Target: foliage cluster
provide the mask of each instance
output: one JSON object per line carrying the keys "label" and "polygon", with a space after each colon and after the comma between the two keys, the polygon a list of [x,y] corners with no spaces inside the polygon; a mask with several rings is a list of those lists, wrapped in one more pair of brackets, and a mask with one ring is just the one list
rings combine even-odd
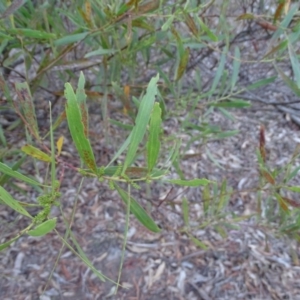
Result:
{"label": "foliage cluster", "polygon": [[[60,188],[63,179],[58,178],[58,170],[64,163],[60,156],[63,145],[63,137],[59,137],[59,130],[66,120],[74,144],[80,158],[81,168],[69,166],[83,177],[94,177],[116,190],[127,208],[124,244],[125,249],[130,213],[150,231],[158,234],[161,230],[147,211],[132,195],[132,189],[140,189],[142,181],[150,185],[153,181],[162,181],[178,186],[201,187],[203,212],[201,223],[191,226],[188,199],[182,198],[183,230],[195,244],[204,249],[209,248],[193,234],[196,230],[212,226],[222,236],[239,221],[253,216],[241,216],[229,215],[226,208],[234,191],[225,181],[219,183],[203,178],[186,179],[178,166],[180,159],[181,140],[175,140],[168,153],[161,153],[165,139],[163,129],[164,120],[184,110],[188,116],[182,129],[187,132],[191,128],[197,132],[184,147],[188,148],[196,139],[205,142],[212,138],[222,139],[235,135],[236,131],[223,131],[207,122],[210,113],[217,110],[232,121],[231,109],[242,109],[252,105],[241,97],[245,91],[254,91],[280,79],[299,97],[300,91],[299,53],[294,49],[300,35],[299,11],[288,1],[274,2],[275,13],[265,10],[265,15],[257,15],[252,12],[242,13],[236,16],[235,22],[255,22],[264,29],[272,32],[271,47],[260,63],[272,62],[277,72],[275,76],[260,79],[245,86],[239,85],[239,74],[242,62],[240,45],[233,43],[234,31],[226,14],[231,1],[167,1],[161,0],[147,1],[100,1],[96,0],[74,1],[16,1],[6,6],[3,1],[0,5],[0,48],[2,71],[0,81],[4,105],[0,109],[1,115],[12,109],[18,117],[9,127],[0,126],[0,138],[2,145],[0,168],[0,202],[29,220],[30,224],[9,241],[1,241],[0,250],[7,248],[22,235],[44,236],[53,231],[59,235],[63,245],[72,250],[102,281],[107,279],[101,272],[95,269],[76,240],[71,229],[72,220],[67,221],[61,208],[61,217],[66,224],[66,234],[62,236],[55,230],[57,218],[51,217],[51,207],[56,206],[61,207]],[[284,196],[286,190],[300,193],[300,187],[288,184],[297,175],[299,168],[293,166],[298,152],[283,169],[271,169],[267,163],[264,128],[261,127],[257,156],[260,175],[260,185],[257,189],[258,201],[256,214],[258,222],[266,222],[275,227],[278,233],[288,234],[298,240],[300,223],[299,203]],[[87,98],[96,100],[97,105],[101,106],[107,141],[109,141],[109,126],[114,123],[124,134],[124,143],[118,146],[112,159],[107,165],[98,165],[89,132],[89,102]],[[203,49],[217,54],[219,58],[210,81],[204,82],[200,68],[195,71],[193,86],[186,88],[188,79],[184,76],[193,66],[192,54]],[[50,126],[47,133],[42,135],[37,118],[35,96],[42,91],[49,94],[49,116]],[[28,174],[24,175],[20,168],[27,159],[43,161],[50,171],[41,183]],[[36,200],[18,201],[11,194],[17,187],[15,180],[34,186],[41,194]],[[131,119],[130,125],[109,118],[109,95],[114,95],[121,104],[125,116]],[[9,143],[6,136],[15,128],[22,132],[26,145],[16,151]],[[199,105],[205,112],[201,126],[193,124],[191,114]],[[52,109],[62,95],[66,101],[63,111],[52,121]],[[290,61],[295,79],[288,77],[278,64],[287,57]],[[65,84],[64,92],[51,90],[52,75]],[[216,22],[211,21],[205,14],[214,8],[221,14]],[[173,166],[178,173],[178,179],[169,180],[167,176]],[[28,207],[39,207],[37,215],[30,215]],[[13,83],[8,79],[15,73],[20,80]],[[170,111],[168,99],[175,103],[174,110]],[[79,81],[75,91],[69,82]],[[18,64],[22,64],[24,72],[18,71]],[[140,74],[144,68],[148,72]],[[50,149],[45,145],[50,141]]]}

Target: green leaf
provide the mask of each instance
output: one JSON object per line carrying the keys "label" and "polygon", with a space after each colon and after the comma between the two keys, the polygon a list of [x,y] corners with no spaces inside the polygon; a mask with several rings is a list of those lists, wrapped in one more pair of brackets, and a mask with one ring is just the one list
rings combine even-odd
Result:
{"label": "green leaf", "polygon": [[84,33],[79,33],[65,36],[61,38],[54,41],[54,45],[57,46],[61,46],[69,44],[75,43],[84,39],[89,33],[90,32],[82,32]]}
{"label": "green leaf", "polygon": [[4,188],[0,186],[0,198],[4,203],[17,212],[30,218],[34,218],[19,204],[19,202],[12,197]]}
{"label": "green leaf", "polygon": [[226,131],[216,134],[215,133],[215,138],[218,139],[227,138],[235,135],[239,133],[239,130],[234,130],[230,131]]}
{"label": "green leaf", "polygon": [[280,42],[277,46],[273,47],[272,48],[262,59],[266,59],[268,56],[272,56],[271,55],[276,53],[277,52],[285,50],[285,47],[286,49],[288,45],[288,41],[287,40],[283,40],[285,41]]}
{"label": "green leaf", "polygon": [[296,176],[300,169],[300,166],[299,166],[295,168],[294,169],[287,177],[285,182],[288,182]]}
{"label": "green leaf", "polygon": [[56,226],[57,218],[53,218],[53,219],[46,220],[46,221],[42,223],[37,226],[32,230],[28,231],[28,235],[33,236],[43,236],[52,231]]}
{"label": "green leaf", "polygon": [[206,217],[207,215],[208,214],[211,200],[210,187],[210,185],[206,185],[203,190],[202,194],[203,210],[205,214]]}
{"label": "green leaf", "polygon": [[234,89],[237,82],[240,68],[241,61],[240,58],[240,51],[238,46],[236,46],[235,49],[233,65],[233,71],[231,81],[231,92]]}
{"label": "green leaf", "polygon": [[284,32],[288,27],[294,16],[298,11],[298,7],[296,6],[295,6],[291,8],[287,14],[278,27],[278,30],[273,34],[272,39],[274,41],[278,39]]}
{"label": "green leaf", "polygon": [[214,226],[214,227],[216,231],[220,234],[220,235],[224,240],[227,236],[227,233],[223,226],[217,225]]}
{"label": "green leaf", "polygon": [[204,250],[208,250],[209,249],[208,246],[198,239],[191,235],[189,235],[190,238],[194,244],[198,247],[199,247]]}
{"label": "green leaf", "polygon": [[131,133],[131,137],[128,151],[125,160],[122,172],[123,175],[128,166],[132,163],[135,157],[139,144],[142,140],[146,131],[147,125],[148,125],[157,92],[157,84],[159,77],[158,73],[157,76],[151,79],[147,89],[146,95],[142,99],[139,108],[137,116],[135,121],[135,125]]}
{"label": "green leaf", "polygon": [[296,84],[299,89],[300,87],[300,65],[296,54],[292,46],[291,41],[289,41],[288,46],[289,54],[292,67],[295,78]]}
{"label": "green leaf", "polygon": [[218,109],[225,117],[233,122],[235,122],[235,119],[233,115],[226,109],[222,107],[218,107]]}
{"label": "green leaf", "polygon": [[28,183],[35,186],[46,186],[30,178],[29,178],[22,174],[16,171],[15,171],[11,168],[4,164],[0,162],[0,172],[1,172],[7,175],[15,178]]}
{"label": "green leaf", "polygon": [[0,244],[0,251],[1,251],[8,247],[15,241],[20,237],[18,236],[2,244]]}
{"label": "green leaf", "polygon": [[93,51],[90,52],[85,55],[84,57],[87,58],[98,55],[111,55],[117,52],[117,50],[113,49],[104,49],[103,48]]}
{"label": "green leaf", "polygon": [[156,29],[150,24],[152,23],[146,22],[140,18],[141,19],[136,19],[132,20],[132,27],[136,27],[148,30],[149,31],[153,31]]}
{"label": "green leaf", "polygon": [[65,96],[67,100],[66,107],[66,112],[68,123],[72,138],[75,144],[77,150],[81,158],[84,162],[92,171],[96,172],[96,164],[94,155],[91,147],[90,142],[87,138],[83,122],[84,122],[81,113],[78,101],[72,87],[69,83],[65,83]]}
{"label": "green leaf", "polygon": [[111,160],[107,166],[107,167],[111,165],[119,156],[123,153],[130,143],[132,136],[133,131],[131,131],[131,132],[125,141],[114,156]]}
{"label": "green leaf", "polygon": [[210,183],[211,181],[208,180],[204,178],[202,179],[184,180],[176,179],[167,181],[173,184],[179,185],[182,186],[196,187],[200,186],[204,186]]}
{"label": "green leaf", "polygon": [[230,108],[244,108],[251,107],[251,103],[248,101],[246,101],[238,99],[232,99],[234,98],[230,99],[228,100],[230,101],[222,101],[215,103],[211,103],[210,105],[215,107]]}
{"label": "green leaf", "polygon": [[167,31],[169,29],[173,22],[175,17],[175,15],[171,15],[163,25],[162,24],[161,31]]}
{"label": "green leaf", "polygon": [[79,80],[78,83],[78,87],[76,91],[76,95],[77,101],[79,105],[82,118],[82,122],[84,129],[84,133],[87,139],[88,135],[89,128],[88,125],[88,110],[86,104],[86,96],[84,87],[85,85],[85,79],[83,73],[84,72],[80,72]]}
{"label": "green leaf", "polygon": [[300,193],[300,187],[298,186],[284,186],[285,189],[295,192]]}
{"label": "green leaf", "polygon": [[287,77],[283,71],[281,71],[275,64],[275,68],[285,83],[294,93],[297,97],[300,97],[300,90],[295,82],[291,80],[288,76]]}
{"label": "green leaf", "polygon": [[219,200],[217,210],[218,212],[222,212],[228,203],[228,202],[230,198],[230,194],[228,193],[227,192],[227,183],[226,178],[222,183],[220,191]]}
{"label": "green leaf", "polygon": [[52,39],[56,38],[56,36],[55,34],[37,30],[34,30],[26,28],[15,28],[7,30],[9,31],[7,32],[14,35],[19,35],[22,37],[32,38],[37,39]]}
{"label": "green leaf", "polygon": [[152,35],[148,38],[145,38],[140,41],[136,44],[134,49],[132,50],[135,52],[142,50],[142,49],[150,47],[150,46],[156,42],[156,35]]}
{"label": "green leaf", "polygon": [[[151,231],[157,233],[161,231],[159,227],[157,226],[153,220],[134,198],[130,196],[130,210],[141,224]],[[121,198],[124,202],[127,206],[128,204],[129,197],[128,193],[121,188],[115,183],[114,182],[114,186],[117,190]]]}
{"label": "green leaf", "polygon": [[183,198],[182,203],[183,218],[184,220],[185,226],[189,226],[189,207],[188,200],[185,198]]}
{"label": "green leaf", "polygon": [[212,86],[209,92],[208,91],[209,95],[211,95],[215,92],[217,85],[218,85],[223,73],[225,65],[226,59],[226,52],[227,52],[226,48],[225,48],[221,56],[219,65],[216,71],[216,74],[212,84]]}
{"label": "green leaf", "polygon": [[202,29],[207,35],[210,40],[214,42],[218,42],[218,38],[204,23],[201,18],[198,17],[198,20]]}
{"label": "green leaf", "polygon": [[51,162],[51,158],[50,156],[39,149],[31,145],[27,145],[29,144],[22,146],[21,150],[28,155],[39,160],[41,160],[47,162]]}
{"label": "green leaf", "polygon": [[272,77],[263,79],[256,82],[255,82],[247,87],[245,88],[249,90],[257,89],[264,86],[269,84],[270,83],[274,82],[277,77],[278,76],[274,76]]}
{"label": "green leaf", "polygon": [[161,121],[161,110],[160,106],[158,102],[157,101],[154,105],[153,111],[151,117],[149,132],[149,139],[147,143],[147,150],[148,166],[148,170],[151,171],[154,167],[157,161],[160,149],[160,143]]}

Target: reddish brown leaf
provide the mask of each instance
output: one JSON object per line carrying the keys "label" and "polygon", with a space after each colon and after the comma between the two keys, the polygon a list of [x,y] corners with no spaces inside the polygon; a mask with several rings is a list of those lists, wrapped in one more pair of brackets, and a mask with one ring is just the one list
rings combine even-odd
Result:
{"label": "reddish brown leaf", "polygon": [[281,197],[283,200],[293,207],[298,207],[296,208],[300,207],[300,203],[293,200],[285,197]]}
{"label": "reddish brown leaf", "polygon": [[281,1],[281,3],[279,3],[276,10],[274,14],[273,21],[273,23],[277,23],[276,22],[281,16],[283,12],[283,9],[285,5],[285,1]]}
{"label": "reddish brown leaf", "polygon": [[258,20],[256,21],[258,25],[259,25],[266,30],[275,31],[278,29],[277,26],[276,26],[271,23],[264,21]]}
{"label": "reddish brown leaf", "polygon": [[265,141],[265,128],[262,124],[260,127],[259,142],[259,147],[261,156],[264,162],[266,162],[266,158]]}
{"label": "reddish brown leaf", "polygon": [[275,185],[275,181],[272,175],[268,172],[264,170],[261,170],[261,174],[270,184]]}
{"label": "reddish brown leaf", "polygon": [[188,27],[192,33],[193,35],[197,37],[198,35],[198,29],[195,23],[193,18],[189,15],[191,14],[186,13],[184,14],[185,20],[185,22]]}
{"label": "reddish brown leaf", "polygon": [[289,210],[287,203],[284,201],[283,197],[280,196],[282,195],[277,194],[277,196],[278,202],[281,208],[286,212],[290,211]]}
{"label": "reddish brown leaf", "polygon": [[141,13],[146,13],[154,10],[158,8],[159,6],[160,1],[158,0],[154,0],[150,1],[145,3],[145,4],[138,7],[138,12]]}

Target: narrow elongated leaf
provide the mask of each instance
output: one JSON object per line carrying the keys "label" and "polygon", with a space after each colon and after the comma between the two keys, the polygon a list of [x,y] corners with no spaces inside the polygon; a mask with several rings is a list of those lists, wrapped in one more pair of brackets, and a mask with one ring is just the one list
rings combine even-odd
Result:
{"label": "narrow elongated leaf", "polygon": [[128,146],[129,145],[132,138],[132,135],[133,131],[131,131],[131,132],[125,141],[114,156],[111,160],[107,166],[107,167],[111,165],[125,150]]}
{"label": "narrow elongated leaf", "polygon": [[167,181],[169,182],[178,185],[183,186],[196,187],[200,186],[204,186],[212,182],[204,178],[202,179],[184,180],[177,179]]}
{"label": "narrow elongated leaf", "polygon": [[175,17],[174,15],[171,15],[163,25],[162,24],[161,30],[163,31],[167,31],[169,29],[173,22]]}
{"label": "narrow elongated leaf", "polygon": [[57,218],[53,218],[53,219],[46,220],[46,221],[42,223],[37,226],[32,230],[28,231],[28,235],[33,236],[43,236],[52,231],[56,226]]}
{"label": "narrow elongated leaf", "polygon": [[185,225],[185,226],[189,226],[189,207],[188,200],[185,198],[183,198],[182,203],[182,207],[183,217]]}
{"label": "narrow elongated leaf", "polygon": [[14,170],[1,162],[0,163],[0,172],[1,172],[9,176],[20,180],[28,183],[35,186],[44,186],[44,185],[30,178],[29,178],[22,174]]}
{"label": "narrow elongated leaf", "polygon": [[17,212],[30,218],[34,218],[19,204],[19,202],[12,197],[4,188],[0,186],[0,198],[4,203]]}
{"label": "narrow elongated leaf", "polygon": [[227,233],[224,227],[220,225],[215,225],[214,228],[220,235],[224,240],[227,236]]}
{"label": "narrow elongated leaf", "polygon": [[299,208],[300,206],[300,202],[298,201],[296,201],[292,199],[290,199],[286,197],[282,197],[283,200],[289,205],[293,207]]}
{"label": "narrow elongated leaf", "polygon": [[136,27],[148,30],[149,31],[154,31],[155,29],[156,28],[149,23],[144,21],[145,20],[139,19],[135,19],[133,20],[132,21],[132,27]]}
{"label": "narrow elongated leaf", "polygon": [[238,16],[236,20],[251,20],[255,18],[255,17],[254,15],[249,13],[244,13],[246,14],[243,14],[239,16]]}
{"label": "narrow elongated leaf", "polygon": [[258,89],[258,88],[268,85],[270,83],[274,82],[277,77],[278,76],[274,76],[272,77],[263,79],[256,82],[255,82],[247,87],[248,90]]}
{"label": "narrow elongated leaf", "polygon": [[72,138],[75,144],[77,150],[81,158],[88,167],[96,173],[96,164],[94,155],[91,147],[90,142],[87,138],[85,133],[84,126],[80,109],[76,96],[70,84],[66,82],[65,87],[65,96],[67,100],[66,107],[66,112],[68,123]]}
{"label": "narrow elongated leaf", "polygon": [[283,49],[287,48],[288,44],[288,42],[289,41],[285,40],[281,42],[276,46],[274,47],[261,59],[266,59],[267,57],[272,55],[281,50],[285,50]]}
{"label": "narrow elongated leaf", "polygon": [[20,101],[19,103],[21,108],[24,119],[30,131],[35,137],[35,138],[40,139],[39,136],[38,126],[35,112],[35,108],[31,94],[30,89],[26,81],[22,83],[16,83],[15,86],[18,97]]}
{"label": "narrow elongated leaf", "polygon": [[289,55],[293,71],[294,74],[297,87],[300,89],[300,65],[296,54],[292,46],[291,41],[289,41],[288,45]]}
{"label": "narrow elongated leaf", "polygon": [[152,113],[151,118],[149,132],[149,139],[147,143],[147,150],[148,166],[148,170],[151,171],[154,167],[157,161],[160,149],[160,143],[161,121],[161,111],[160,106],[158,102],[156,102]]}
{"label": "narrow elongated leaf", "polygon": [[20,237],[18,236],[16,237],[15,237],[12,239],[2,244],[0,244],[0,251],[1,251],[8,247],[15,241]]}
{"label": "narrow elongated leaf", "polygon": [[82,32],[84,33],[79,33],[65,36],[61,38],[56,40],[54,43],[55,46],[60,46],[75,43],[82,40],[83,39],[90,33],[88,32]]}
{"label": "narrow elongated leaf", "polygon": [[177,81],[182,77],[186,70],[187,65],[189,61],[190,48],[186,48],[182,54],[181,56],[180,54],[180,59],[179,64],[177,69],[176,80]]}
{"label": "narrow elongated leaf", "polygon": [[55,34],[42,31],[25,28],[13,28],[8,30],[9,33],[15,35],[19,35],[23,37],[25,37],[37,39],[52,39],[56,38],[56,36]]}
{"label": "narrow elongated leaf", "polygon": [[293,91],[296,96],[300,97],[300,90],[295,82],[291,80],[288,76],[284,75],[286,74],[275,65],[275,68],[287,86]]}
{"label": "narrow elongated leaf", "polygon": [[57,150],[57,154],[59,157],[61,153],[64,140],[64,137],[62,136],[60,136],[56,143]]}
{"label": "narrow elongated leaf", "polygon": [[280,194],[276,193],[275,195],[282,210],[287,213],[289,212],[289,209],[287,204],[281,196]]}
{"label": "narrow elongated leaf", "polygon": [[101,55],[110,55],[115,53],[117,51],[114,49],[104,49],[103,48],[93,51],[90,52],[85,55],[84,57],[87,58],[94,56]]}
{"label": "narrow elongated leaf", "polygon": [[139,43],[135,45],[134,51],[140,51],[145,48],[149,48],[150,46],[156,42],[156,36],[154,35],[152,35],[148,38],[142,39]]}
{"label": "narrow elongated leaf", "polygon": [[188,27],[192,33],[195,37],[198,37],[199,30],[198,29],[193,18],[192,17],[189,13],[184,12],[184,16],[185,22]]}
{"label": "narrow elongated leaf", "polygon": [[216,134],[215,137],[217,139],[227,138],[235,135],[239,133],[239,130],[233,130],[231,131],[226,131]]}
{"label": "narrow elongated leaf", "polygon": [[216,88],[219,83],[220,80],[222,76],[225,65],[226,59],[226,49],[224,49],[221,56],[219,65],[216,71],[216,74],[212,84],[212,86],[209,92],[209,94],[213,94],[215,92]]}
{"label": "narrow elongated leaf", "polygon": [[236,46],[235,49],[234,56],[233,67],[233,71],[231,81],[231,90],[233,90],[234,89],[237,82],[240,68],[241,61],[240,60],[240,51],[238,46]]}
{"label": "narrow elongated leaf", "polygon": [[209,249],[207,245],[198,239],[191,235],[189,235],[190,238],[194,244],[198,247],[199,247],[204,250],[208,250]]}
{"label": "narrow elongated leaf", "polygon": [[214,42],[218,42],[218,38],[206,25],[202,20],[201,18],[198,18],[198,20],[202,29],[207,35],[207,36],[210,40]]}
{"label": "narrow elongated leaf", "polygon": [[27,145],[29,144],[22,146],[21,150],[28,155],[39,160],[40,160],[47,162],[51,162],[51,158],[50,156],[39,149],[31,145]]}
{"label": "narrow elongated leaf", "polygon": [[215,103],[210,104],[215,107],[230,108],[244,108],[251,107],[251,103],[248,101],[241,100],[237,99],[229,99],[229,101],[223,101]]}
{"label": "narrow elongated leaf", "polygon": [[142,13],[142,14],[152,11],[156,10],[159,6],[160,2],[159,0],[151,0],[153,1],[149,1],[142,5],[138,6],[138,13]]}
{"label": "narrow elongated leaf", "polygon": [[79,82],[78,83],[78,87],[76,91],[76,95],[77,101],[79,105],[82,119],[82,121],[84,128],[84,133],[86,137],[87,139],[88,137],[88,133],[89,129],[88,126],[88,112],[86,104],[86,96],[84,87],[85,85],[85,79],[83,73],[84,72],[80,72]]}
{"label": "narrow elongated leaf", "polygon": [[300,186],[285,186],[284,188],[294,192],[300,193]]}
{"label": "narrow elongated leaf", "polygon": [[273,41],[279,38],[282,33],[287,29],[294,16],[298,11],[298,7],[296,6],[295,6],[291,9],[290,9],[288,13],[282,21],[278,27],[278,29],[274,34],[272,37],[272,39]]}
{"label": "narrow elongated leaf", "polygon": [[283,1],[279,3],[274,14],[273,19],[273,23],[277,23],[276,22],[281,16],[283,12],[283,9],[285,4],[284,2],[286,1]]}
{"label": "narrow elongated leaf", "polygon": [[221,187],[220,192],[219,200],[217,209],[219,212],[223,212],[222,211],[225,207],[226,206],[229,199],[229,194],[228,196],[226,192],[227,190],[227,182],[225,179],[222,183]]}
{"label": "narrow elongated leaf", "polygon": [[28,1],[26,0],[15,0],[12,2],[13,3],[9,2],[6,3],[11,3],[11,4],[10,5],[3,13],[0,17],[0,19],[5,18],[9,16],[19,9],[21,7]]}
{"label": "narrow elongated leaf", "polygon": [[157,92],[157,84],[159,77],[158,73],[157,76],[152,78],[148,86],[146,94],[142,99],[139,108],[137,116],[135,121],[135,125],[132,131],[132,135],[130,141],[129,148],[125,160],[122,172],[123,174],[127,168],[133,161],[137,151],[139,143],[141,142],[145,134],[147,125],[148,125]]}
{"label": "narrow elongated leaf", "polygon": [[[151,231],[157,233],[161,231],[159,227],[157,226],[153,220],[147,213],[134,198],[130,196],[130,210],[141,224]],[[114,186],[118,192],[121,198],[127,206],[129,201],[128,200],[129,196],[127,192],[125,191],[115,183],[114,182]]]}
{"label": "narrow elongated leaf", "polygon": [[203,206],[203,210],[206,216],[207,216],[207,213],[208,215],[211,200],[210,187],[210,185],[206,185],[203,190],[202,197]]}
{"label": "narrow elongated leaf", "polygon": [[261,174],[270,184],[275,185],[275,183],[276,183],[274,178],[272,174],[271,174],[266,170],[261,170],[260,172]]}
{"label": "narrow elongated leaf", "polygon": [[288,182],[295,177],[298,173],[300,169],[300,166],[296,167],[288,176],[287,175],[286,182]]}

